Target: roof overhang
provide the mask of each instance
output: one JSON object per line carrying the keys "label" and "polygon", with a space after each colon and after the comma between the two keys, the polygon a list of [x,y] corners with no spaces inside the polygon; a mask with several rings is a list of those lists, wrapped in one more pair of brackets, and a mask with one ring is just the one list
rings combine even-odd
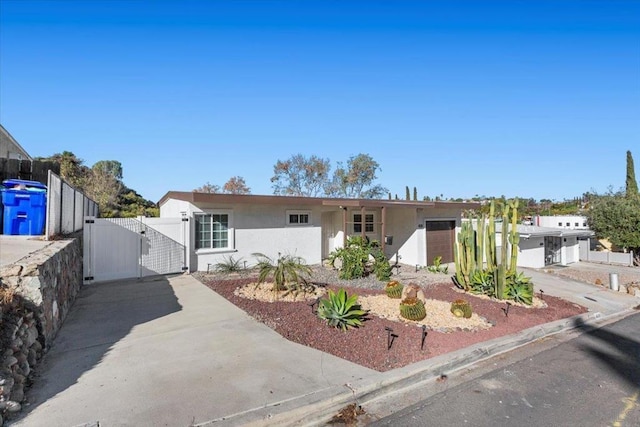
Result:
{"label": "roof overhang", "polygon": [[159,200],[158,205],[160,206],[170,200],[176,200],[185,201],[196,205],[200,203],[241,204],[289,205],[312,206],[321,206],[351,208],[377,208],[386,207],[413,208],[417,209],[424,208],[476,209],[480,207],[480,203],[474,202],[412,201],[400,200],[366,199],[324,198],[292,196],[260,195],[245,195],[210,193],[170,191]]}

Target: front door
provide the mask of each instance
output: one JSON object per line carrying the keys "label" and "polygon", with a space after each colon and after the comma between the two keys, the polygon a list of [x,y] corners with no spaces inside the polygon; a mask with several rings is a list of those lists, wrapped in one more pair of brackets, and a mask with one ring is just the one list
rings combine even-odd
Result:
{"label": "front door", "polygon": [[557,264],[561,262],[561,237],[546,236],[544,237],[545,253],[545,265],[550,265]]}
{"label": "front door", "polygon": [[454,253],[453,248],[455,236],[455,221],[449,220],[444,221],[426,221],[426,242],[427,264],[431,264],[434,258],[438,256],[442,257],[441,263],[449,263],[454,261]]}

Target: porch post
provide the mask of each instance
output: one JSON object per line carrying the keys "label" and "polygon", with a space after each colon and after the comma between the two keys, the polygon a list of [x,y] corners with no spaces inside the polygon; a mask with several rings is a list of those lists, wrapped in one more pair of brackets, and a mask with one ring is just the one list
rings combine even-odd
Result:
{"label": "porch post", "polygon": [[383,252],[384,252],[386,244],[385,239],[386,241],[386,208],[383,206],[381,209],[381,247]]}
{"label": "porch post", "polygon": [[363,205],[361,208],[361,235],[364,240],[366,238],[366,234],[365,229],[366,229],[365,212],[365,208]]}
{"label": "porch post", "polygon": [[346,247],[347,239],[347,208],[345,207],[341,207],[342,211],[343,221],[342,230],[343,228],[343,247]]}

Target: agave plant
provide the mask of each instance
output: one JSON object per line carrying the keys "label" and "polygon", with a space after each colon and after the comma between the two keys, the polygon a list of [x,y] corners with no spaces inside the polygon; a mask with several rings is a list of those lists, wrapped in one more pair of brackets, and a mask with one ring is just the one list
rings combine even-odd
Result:
{"label": "agave plant", "polygon": [[273,282],[273,292],[283,291],[294,292],[298,292],[307,288],[308,284],[308,278],[312,272],[311,267],[307,265],[302,257],[290,255],[279,255],[278,259],[274,262],[270,257],[260,253],[252,254],[258,258],[258,268],[259,272],[257,284],[263,283],[272,276]]}
{"label": "agave plant", "polygon": [[345,290],[342,288],[336,293],[329,289],[327,298],[321,300],[318,307],[317,313],[320,318],[325,320],[330,326],[342,329],[345,332],[347,329],[361,326],[363,319],[367,312],[361,308],[357,301],[358,296],[355,294],[348,296]]}
{"label": "agave plant", "polygon": [[506,298],[514,301],[515,302],[522,303],[527,305],[531,305],[533,301],[533,284],[507,284],[506,291]]}

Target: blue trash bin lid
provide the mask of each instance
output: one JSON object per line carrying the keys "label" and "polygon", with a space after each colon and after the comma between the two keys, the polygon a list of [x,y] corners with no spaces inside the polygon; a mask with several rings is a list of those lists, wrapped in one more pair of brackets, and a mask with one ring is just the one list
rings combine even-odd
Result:
{"label": "blue trash bin lid", "polygon": [[27,190],[34,190],[38,191],[47,189],[46,185],[43,184],[37,181],[26,180],[14,179],[7,179],[2,182],[3,186],[10,189],[17,187],[23,187]]}

